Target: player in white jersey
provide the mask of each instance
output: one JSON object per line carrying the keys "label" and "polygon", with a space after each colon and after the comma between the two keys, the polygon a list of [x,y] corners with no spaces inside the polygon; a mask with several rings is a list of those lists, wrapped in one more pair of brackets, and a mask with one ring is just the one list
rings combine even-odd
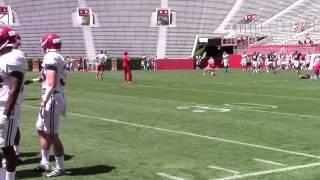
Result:
{"label": "player in white jersey", "polygon": [[289,53],[287,53],[286,56],[286,69],[290,69],[291,71],[292,67],[292,55]]}
{"label": "player in white jersey", "polygon": [[101,81],[103,78],[102,76],[105,69],[105,65],[107,58],[106,53],[105,55],[103,51],[101,51],[100,54],[99,53],[96,57],[96,61],[98,64],[98,68],[96,76],[96,78],[97,80],[100,76]]}
{"label": "player in white jersey", "polygon": [[312,55],[309,51],[305,57],[305,60],[303,64],[303,68],[306,70],[308,70],[311,62],[312,56]]}
{"label": "player in white jersey", "polygon": [[[47,33],[41,37],[41,47],[45,54],[42,65],[42,99],[40,105],[40,110],[38,118],[36,125],[40,139],[41,156],[42,158],[40,164],[33,170],[36,171],[41,172],[45,171],[50,172],[45,176],[49,177],[53,177],[60,176],[64,174],[64,148],[62,143],[59,137],[60,116],[66,114],[66,102],[64,94],[64,88],[66,81],[66,64],[64,59],[57,51],[61,49],[61,42],[60,38],[57,34],[51,33]],[[49,163],[49,156],[51,146],[52,144],[54,152],[56,163],[56,167],[52,172]]]}
{"label": "player in white jersey", "polygon": [[227,52],[223,52],[223,57],[222,55],[223,61],[222,62],[224,66],[226,74],[227,73],[229,72],[229,54]]}
{"label": "player in white jersey", "polygon": [[[20,157],[20,140],[21,136],[20,129],[21,128],[17,127],[17,131],[14,142],[14,148],[17,158],[17,162],[21,162],[22,161]],[[23,102],[25,95],[25,93],[23,89],[22,89],[20,93],[19,98],[17,102],[14,110],[15,114],[15,116],[13,116],[19,120],[16,121],[19,121],[20,117],[21,109],[21,105]],[[12,51],[18,54],[25,59],[25,53],[18,49],[21,44],[21,37],[17,32],[16,34],[16,42],[13,50]],[[22,64],[24,64],[26,70],[27,68],[26,61],[22,62]]]}
{"label": "player in white jersey", "polygon": [[252,57],[252,61],[253,73],[258,73],[258,61],[259,53],[255,52],[254,53]]}
{"label": "player in white jersey", "polygon": [[248,66],[249,58],[246,52],[245,51],[242,55],[241,62],[240,61],[242,68],[243,66],[243,71],[244,73],[247,72]]}
{"label": "player in white jersey", "polygon": [[26,71],[26,62],[24,57],[20,54],[16,52],[12,51],[16,40],[15,31],[11,28],[7,26],[0,26],[0,92],[0,111],[1,115],[0,120],[0,146],[3,152],[4,157],[6,160],[6,171],[5,180],[15,180],[16,161],[16,157],[15,152],[13,146],[18,124],[18,120],[15,116],[15,107],[17,103],[20,103],[21,99],[20,93],[23,88],[23,83],[24,75]]}

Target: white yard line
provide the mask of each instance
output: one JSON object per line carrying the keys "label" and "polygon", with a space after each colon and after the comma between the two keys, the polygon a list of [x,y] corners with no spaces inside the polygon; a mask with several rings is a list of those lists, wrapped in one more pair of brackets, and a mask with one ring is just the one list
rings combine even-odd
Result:
{"label": "white yard line", "polygon": [[[218,141],[228,143],[240,145],[250,147],[278,152],[289,154],[306,157],[320,159],[320,156],[313,155],[304,153],[287,150],[278,148],[276,148],[260,145],[248,143],[232,140],[222,138],[203,135],[201,135],[193,133],[183,131],[173,130],[162,128],[134,123],[105,118],[81,114],[78,113],[68,112],[69,116],[70,115],[81,117],[103,121],[119,124],[135,127],[143,128],[148,129],[171,133],[188,136],[192,137],[196,137],[205,139]],[[33,108],[34,109],[38,109],[38,107],[23,105],[23,107]]]}
{"label": "white yard line", "polygon": [[229,180],[245,178],[250,177],[254,177],[258,176],[267,175],[278,173],[291,171],[296,170],[302,169],[315,167],[320,166],[320,162],[316,162],[318,163],[315,163],[303,165],[294,166],[283,168],[272,170],[256,172],[253,173],[243,174],[221,178],[211,179],[214,180]]}
{"label": "white yard line", "polygon": [[[139,97],[134,96],[130,96],[114,94],[106,93],[92,92],[90,93],[99,94],[113,96],[118,97],[122,97],[126,98],[137,99],[142,100],[142,99],[146,100],[150,100],[154,101],[163,102],[182,103],[192,105],[196,105],[221,108],[226,108],[226,107],[230,108],[229,106],[225,106],[221,105],[221,106],[209,104],[203,104],[192,102],[188,102],[176,100],[170,100],[153,98]],[[313,115],[299,114],[291,113],[287,113],[271,111],[259,110],[255,109],[251,109],[243,107],[237,107],[233,106],[232,109],[235,109],[245,111],[251,111],[263,113],[277,114],[281,115],[294,116],[302,117],[315,118],[320,119],[320,116]]]}
{"label": "white yard line", "polygon": [[157,175],[171,180],[186,180],[184,178],[173,176],[165,173],[159,172],[157,173],[155,174]]}
{"label": "white yard line", "polygon": [[252,160],[256,161],[268,164],[280,166],[288,166],[285,164],[276,162],[267,160],[259,159],[257,159],[257,158]]}
{"label": "white yard line", "polygon": [[235,174],[240,174],[240,172],[238,171],[228,169],[216,166],[214,166],[211,165],[207,167],[209,168],[219,170],[224,171]]}

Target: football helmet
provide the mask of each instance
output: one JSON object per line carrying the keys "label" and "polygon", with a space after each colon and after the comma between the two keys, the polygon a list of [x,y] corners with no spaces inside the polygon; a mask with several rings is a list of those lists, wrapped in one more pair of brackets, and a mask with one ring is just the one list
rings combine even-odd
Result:
{"label": "football helmet", "polygon": [[13,47],[16,42],[16,34],[15,32],[11,27],[7,26],[0,26],[0,50],[1,50],[6,47]]}
{"label": "football helmet", "polygon": [[42,48],[44,52],[48,52],[46,51],[50,49],[54,49],[58,50],[61,49],[61,41],[60,36],[54,33],[47,33],[43,35],[40,41],[41,48]]}

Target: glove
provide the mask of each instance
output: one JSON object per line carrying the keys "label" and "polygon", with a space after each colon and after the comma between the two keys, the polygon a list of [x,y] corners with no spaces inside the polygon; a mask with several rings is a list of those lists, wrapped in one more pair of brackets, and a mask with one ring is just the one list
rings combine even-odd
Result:
{"label": "glove", "polygon": [[0,117],[0,133],[3,133],[6,128],[8,124],[8,117],[7,116],[2,114]]}
{"label": "glove", "polygon": [[33,80],[26,80],[25,82],[24,80],[24,85],[28,85],[34,82]]}

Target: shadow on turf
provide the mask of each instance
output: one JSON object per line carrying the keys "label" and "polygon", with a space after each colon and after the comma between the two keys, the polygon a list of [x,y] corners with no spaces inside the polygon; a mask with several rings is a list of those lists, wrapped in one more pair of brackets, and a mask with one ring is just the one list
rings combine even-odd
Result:
{"label": "shadow on turf", "polygon": [[[22,160],[23,161],[18,164],[19,165],[23,165],[34,164],[38,164],[40,161],[39,153],[31,152],[28,153],[23,153],[21,154]],[[70,160],[75,156],[65,154],[64,156],[64,160],[66,161]],[[54,156],[50,156],[50,161],[53,162],[55,161]],[[32,157],[34,158],[30,158],[26,159],[23,157]]]}
{"label": "shadow on turf", "polygon": [[69,176],[80,176],[93,175],[100,174],[109,173],[113,170],[117,168],[115,167],[110,166],[106,165],[94,165],[96,166],[84,167],[69,169],[67,169],[67,173],[65,173]]}
{"label": "shadow on turf", "polygon": [[39,98],[26,98],[23,100],[28,101],[37,101],[41,99]]}
{"label": "shadow on turf", "polygon": [[[111,166],[105,165],[97,165],[95,166],[87,167],[68,169],[66,171],[66,176],[83,176],[100,174],[109,173],[116,168]],[[35,172],[31,169],[27,169],[29,170],[22,170],[18,171],[16,175],[17,179],[36,178],[43,177],[43,174],[41,173]]]}

